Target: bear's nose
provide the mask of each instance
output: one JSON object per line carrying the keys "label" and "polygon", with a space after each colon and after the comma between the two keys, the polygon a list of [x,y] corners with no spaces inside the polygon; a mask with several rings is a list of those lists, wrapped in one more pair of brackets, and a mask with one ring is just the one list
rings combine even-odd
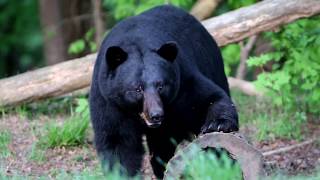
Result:
{"label": "bear's nose", "polygon": [[159,112],[155,112],[157,113],[152,113],[150,116],[152,122],[155,123],[160,123],[164,118],[164,117],[163,113]]}

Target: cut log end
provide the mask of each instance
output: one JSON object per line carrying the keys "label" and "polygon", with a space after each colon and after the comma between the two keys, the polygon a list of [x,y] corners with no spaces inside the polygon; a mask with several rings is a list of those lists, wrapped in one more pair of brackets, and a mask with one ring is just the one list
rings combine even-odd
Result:
{"label": "cut log end", "polygon": [[236,160],[240,165],[244,179],[247,180],[253,180],[258,179],[263,174],[262,165],[262,154],[238,134],[236,133],[227,133],[213,132],[215,133],[210,133],[200,136],[192,142],[183,148],[178,150],[175,156],[168,162],[167,167],[164,178],[165,180],[172,179],[180,179],[184,170],[186,165],[182,157],[188,157],[188,154],[192,152],[194,153],[194,147],[195,145],[201,148],[199,151],[202,149],[213,148],[222,148],[231,154],[232,158]]}

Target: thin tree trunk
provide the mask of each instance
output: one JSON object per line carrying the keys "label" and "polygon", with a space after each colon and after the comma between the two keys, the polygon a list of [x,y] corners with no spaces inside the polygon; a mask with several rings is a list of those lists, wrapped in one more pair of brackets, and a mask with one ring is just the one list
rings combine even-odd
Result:
{"label": "thin tree trunk", "polygon": [[104,21],[103,21],[101,0],[91,0],[92,2],[93,12],[94,16],[94,20],[93,20],[95,28],[95,42],[97,43],[98,47],[102,41],[105,30]]}
{"label": "thin tree trunk", "polygon": [[39,1],[41,24],[44,37],[44,51],[46,62],[46,64],[50,65],[58,63],[64,61],[66,58],[66,48],[63,37],[61,26],[57,26],[57,23],[58,24],[62,21],[61,16],[59,4],[59,0],[39,0]]}

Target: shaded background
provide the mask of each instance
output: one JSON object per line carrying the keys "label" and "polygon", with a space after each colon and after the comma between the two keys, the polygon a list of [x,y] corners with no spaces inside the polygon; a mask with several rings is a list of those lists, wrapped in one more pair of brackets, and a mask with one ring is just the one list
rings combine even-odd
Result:
{"label": "shaded background", "polygon": [[[139,13],[154,6],[166,3],[164,0],[138,1],[128,0],[130,1],[120,0],[105,0],[99,1],[93,0],[89,1],[85,0],[0,0],[0,78],[6,77],[42,66],[50,65],[87,54],[96,51],[96,46],[104,35],[107,29],[109,29],[118,21],[129,16]],[[255,0],[247,0],[239,2],[231,0],[221,2],[219,9],[213,14],[220,14],[239,7],[250,4],[255,2]],[[177,5],[188,11],[195,2],[195,0],[174,0],[169,3]],[[74,43],[72,47],[69,46]]]}

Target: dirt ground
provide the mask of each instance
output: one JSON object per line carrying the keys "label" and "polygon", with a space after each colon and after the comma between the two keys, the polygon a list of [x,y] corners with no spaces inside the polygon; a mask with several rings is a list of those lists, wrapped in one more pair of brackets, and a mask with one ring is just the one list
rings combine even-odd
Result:
{"label": "dirt ground", "polygon": [[[9,157],[0,159],[0,170],[9,176],[15,174],[24,175],[34,177],[45,175],[53,178],[56,173],[62,170],[66,172],[74,172],[81,171],[85,169],[94,169],[99,166],[94,149],[92,145],[92,141],[88,139],[88,143],[80,147],[66,147],[49,149],[44,152],[34,150],[34,146],[37,141],[40,129],[44,129],[43,125],[53,119],[44,116],[34,120],[30,120],[20,117],[17,115],[10,115],[0,119],[0,131],[9,131],[11,134],[11,142],[9,146],[11,153]],[[302,174],[309,174],[316,171],[317,166],[320,167],[320,147],[319,142],[315,141],[313,143],[282,153],[274,154],[265,158],[265,169],[267,174],[271,174],[275,172],[280,172],[291,175]],[[254,142],[253,145],[262,152],[265,152],[300,143],[298,141],[292,140],[284,140],[278,139],[272,141]],[[146,177],[150,177],[152,175],[152,171],[148,162],[149,157],[147,155],[142,170]],[[320,133],[320,125],[315,125],[313,124],[309,132],[308,137],[319,137]],[[62,121],[63,117],[59,120]]]}

